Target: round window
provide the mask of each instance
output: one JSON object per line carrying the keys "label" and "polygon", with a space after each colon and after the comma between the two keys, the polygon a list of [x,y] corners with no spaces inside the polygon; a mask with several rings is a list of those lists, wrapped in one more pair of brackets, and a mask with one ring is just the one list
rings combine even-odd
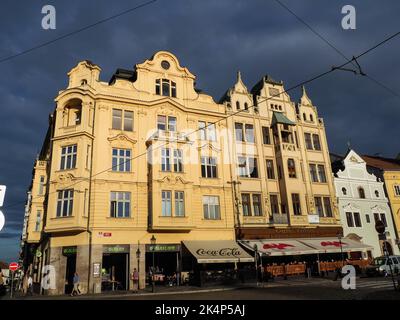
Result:
{"label": "round window", "polygon": [[168,61],[164,60],[161,62],[161,64],[162,68],[166,70],[168,70],[170,67],[170,63]]}

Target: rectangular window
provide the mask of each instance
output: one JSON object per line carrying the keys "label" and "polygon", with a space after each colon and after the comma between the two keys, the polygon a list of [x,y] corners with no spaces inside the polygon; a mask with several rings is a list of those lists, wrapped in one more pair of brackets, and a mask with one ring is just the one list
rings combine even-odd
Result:
{"label": "rectangular window", "polygon": [[41,217],[41,211],[39,210],[37,210],[37,214],[35,224],[35,231],[38,232],[40,231]]}
{"label": "rectangular window", "polygon": [[39,185],[38,195],[43,195],[45,182],[45,176],[40,176]]}
{"label": "rectangular window", "polygon": [[258,171],[257,160],[256,158],[248,157],[242,157],[242,156],[238,158],[238,174],[240,177],[257,178],[258,178]]}
{"label": "rectangular window", "polygon": [[162,216],[168,216],[168,217],[172,216],[172,210],[171,195],[171,191],[162,191]]}
{"label": "rectangular window", "polygon": [[313,144],[314,150],[316,150],[320,151],[321,149],[320,141],[319,136],[318,134],[313,134],[312,136],[313,140]]}
{"label": "rectangular window", "polygon": [[279,208],[278,195],[275,195],[271,194],[270,196],[270,200],[271,210],[272,214],[279,214]]}
{"label": "rectangular window", "polygon": [[220,214],[219,197],[217,196],[203,196],[203,208],[204,218],[208,220],[219,220],[220,218]]}
{"label": "rectangular window", "polygon": [[122,110],[118,109],[112,109],[112,129],[121,130],[122,128]]}
{"label": "rectangular window", "polygon": [[273,160],[266,160],[267,174],[267,178],[270,179],[275,179],[274,163]]}
{"label": "rectangular window", "polygon": [[366,214],[366,222],[369,223],[370,223],[370,218],[369,214]]}
{"label": "rectangular window", "polygon": [[321,197],[315,197],[314,200],[315,200],[316,214],[318,214],[320,217],[324,217],[324,214],[322,201]]}
{"label": "rectangular window", "polygon": [[126,218],[130,217],[131,197],[131,193],[129,192],[111,192],[110,195],[110,217],[115,218]]}
{"label": "rectangular window", "polygon": [[176,150],[173,150],[174,154],[174,171],[177,172],[183,172],[183,157],[182,150],[178,149],[174,149]]}
{"label": "rectangular window", "polygon": [[175,117],[169,116],[168,119],[168,131],[171,131],[176,132],[177,130],[177,118]]}
{"label": "rectangular window", "polygon": [[245,124],[245,128],[246,142],[253,143],[255,142],[254,133],[254,129],[253,125],[249,124]]}
{"label": "rectangular window", "polygon": [[324,204],[325,216],[328,217],[333,217],[332,206],[331,207],[331,202],[329,197],[325,197],[323,198]]}
{"label": "rectangular window", "polygon": [[261,195],[259,194],[253,194],[252,197],[253,204],[253,208],[254,216],[262,216],[261,201]]}
{"label": "rectangular window", "polygon": [[184,195],[184,192],[180,191],[176,191],[175,194],[175,216],[180,217],[184,217],[185,215]]}
{"label": "rectangular window", "polygon": [[162,79],[162,95],[165,96],[170,96],[170,81],[166,79]]}
{"label": "rectangular window", "polygon": [[198,123],[199,135],[199,139],[202,140],[206,140],[206,122],[202,121],[199,121]]}
{"label": "rectangular window", "polygon": [[76,145],[71,145],[63,147],[62,146],[61,159],[60,170],[64,170],[73,169],[76,167],[77,151],[77,145],[75,144]]}
{"label": "rectangular window", "polygon": [[250,194],[244,193],[242,195],[242,203],[243,215],[246,216],[250,216],[252,215],[250,203]]}
{"label": "rectangular window", "polygon": [[296,168],[294,159],[288,159],[288,172],[289,178],[296,178]]}
{"label": "rectangular window", "polygon": [[131,170],[131,150],[129,149],[121,149],[113,148],[112,151],[112,171],[117,172],[130,172]]}
{"label": "rectangular window", "polygon": [[158,115],[157,118],[157,129],[159,130],[163,130],[163,131],[167,130],[167,118],[166,116]]}
{"label": "rectangular window", "polygon": [[355,227],[360,227],[362,226],[361,222],[360,213],[356,212],[353,213],[354,217],[354,221]]}
{"label": "rectangular window", "polygon": [[400,196],[400,185],[395,185],[394,187],[394,191],[396,196]]}
{"label": "rectangular window", "polygon": [[300,195],[296,193],[293,193],[292,196],[292,200],[294,215],[301,215],[301,208]]}
{"label": "rectangular window", "polygon": [[306,146],[307,150],[313,150],[312,140],[311,138],[311,134],[309,133],[304,133]]}
{"label": "rectangular window", "polygon": [[327,182],[326,177],[324,165],[319,165],[317,166],[318,168],[318,172],[319,182],[321,183],[325,183]]}
{"label": "rectangular window", "polygon": [[268,127],[262,127],[263,140],[263,144],[267,144],[267,145],[271,144],[270,135],[270,130],[269,132],[270,128]]}
{"label": "rectangular window", "polygon": [[346,212],[346,216],[347,222],[348,227],[354,227],[353,216],[351,212]]}
{"label": "rectangular window", "polygon": [[124,111],[124,131],[133,131],[133,112],[131,111]]}
{"label": "rectangular window", "polygon": [[380,219],[383,223],[385,227],[388,227],[386,217],[384,213],[381,213],[380,216],[381,219]]}
{"label": "rectangular window", "polygon": [[311,181],[314,182],[318,182],[318,178],[316,166],[315,164],[311,164],[309,165],[310,171]]}
{"label": "rectangular window", "polygon": [[241,123],[235,123],[235,129],[236,141],[242,142],[246,141],[244,139],[243,127],[243,124]]}
{"label": "rectangular window", "polygon": [[203,178],[217,178],[217,163],[216,158],[212,157],[201,157],[201,173]]}
{"label": "rectangular window", "polygon": [[175,82],[171,81],[171,96],[176,98],[177,93],[176,84]]}
{"label": "rectangular window", "polygon": [[215,124],[213,123],[208,123],[207,132],[208,140],[210,141],[214,141],[218,140],[216,138],[216,131]]}
{"label": "rectangular window", "polygon": [[171,171],[171,160],[170,149],[168,148],[162,148],[161,151],[161,170],[165,172],[166,171]]}
{"label": "rectangular window", "polygon": [[156,81],[155,90],[156,88],[155,92],[156,90],[156,95],[161,95],[160,83],[160,79],[157,79]]}
{"label": "rectangular window", "polygon": [[57,217],[67,217],[72,215],[73,205],[73,189],[68,189],[66,190],[62,190],[58,191],[57,207],[57,211],[56,213]]}

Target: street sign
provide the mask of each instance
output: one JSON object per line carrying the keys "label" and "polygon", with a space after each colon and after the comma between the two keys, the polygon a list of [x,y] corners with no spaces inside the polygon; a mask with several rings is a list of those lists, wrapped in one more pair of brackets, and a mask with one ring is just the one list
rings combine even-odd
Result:
{"label": "street sign", "polygon": [[13,262],[9,264],[9,270],[13,272],[19,269],[19,264],[15,262]]}
{"label": "street sign", "polygon": [[385,232],[385,228],[386,228],[384,224],[381,220],[377,220],[375,224],[375,228],[376,230],[379,234],[383,234]]}
{"label": "street sign", "polygon": [[6,190],[6,186],[4,185],[0,185],[0,207],[2,207],[4,202],[5,194]]}

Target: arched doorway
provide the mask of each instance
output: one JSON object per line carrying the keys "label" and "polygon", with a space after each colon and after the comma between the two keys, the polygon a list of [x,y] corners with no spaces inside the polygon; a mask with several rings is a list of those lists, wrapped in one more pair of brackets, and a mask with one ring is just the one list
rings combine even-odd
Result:
{"label": "arched doorway", "polygon": [[386,253],[386,251],[388,255],[393,255],[393,249],[391,245],[388,241],[384,241],[383,244],[383,252]]}

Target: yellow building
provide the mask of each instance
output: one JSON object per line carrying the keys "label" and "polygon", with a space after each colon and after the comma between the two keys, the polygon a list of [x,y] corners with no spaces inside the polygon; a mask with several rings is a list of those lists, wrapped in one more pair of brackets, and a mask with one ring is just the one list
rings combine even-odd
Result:
{"label": "yellow building", "polygon": [[[181,271],[187,249],[197,257],[212,252],[201,247],[206,241],[215,243],[227,241],[254,239],[335,237],[341,231],[330,167],[329,153],[323,122],[304,89],[300,103],[293,103],[282,84],[266,76],[249,92],[238,73],[237,83],[216,103],[212,97],[195,88],[195,76],[169,52],[161,51],[132,70],[118,69],[108,83],[99,80],[101,69],[90,61],[82,61],[68,73],[69,85],[55,98],[56,108],[50,119],[50,127],[40,157],[36,161],[27,213],[27,231],[23,241],[34,249],[24,250],[39,254],[27,260],[39,272],[44,265],[53,265],[57,275],[55,288],[48,290],[49,295],[68,292],[75,269],[79,275],[82,292],[101,292],[104,276],[123,289],[131,288],[129,276],[135,268],[140,270],[140,287],[145,286],[145,275],[153,265],[162,267],[167,272]],[[247,261],[249,257],[232,244],[232,252]]]}
{"label": "yellow building", "polygon": [[[395,224],[397,230],[397,234],[392,236],[396,238],[397,245],[400,247],[399,237],[400,231],[400,159],[394,159],[386,158],[375,156],[363,156],[364,161],[367,163],[368,167],[375,175],[381,179],[384,183],[386,194],[388,198],[392,213],[393,220]],[[391,250],[388,252],[393,252],[392,248],[388,248]]]}

